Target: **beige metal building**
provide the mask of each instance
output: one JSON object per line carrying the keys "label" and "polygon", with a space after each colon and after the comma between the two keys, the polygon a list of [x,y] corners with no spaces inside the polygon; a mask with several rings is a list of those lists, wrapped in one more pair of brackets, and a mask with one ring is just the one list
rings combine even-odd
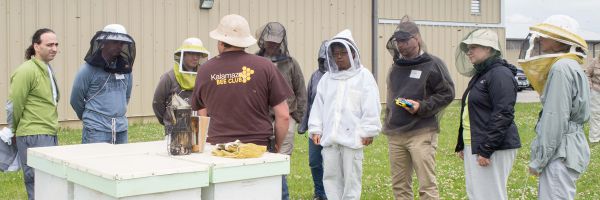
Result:
{"label": "beige metal building", "polygon": [[[429,52],[442,58],[446,63],[455,81],[458,98],[466,86],[467,79],[459,75],[454,68],[454,51],[461,38],[474,28],[493,28],[504,40],[503,3],[499,0],[456,0],[450,1],[428,0],[374,0],[370,1],[352,0],[215,0],[211,9],[200,9],[201,0],[76,0],[2,0],[0,4],[0,86],[0,101],[3,105],[8,96],[9,80],[10,75],[18,65],[24,61],[24,51],[31,41],[31,36],[37,28],[47,27],[53,29],[58,35],[60,53],[52,63],[55,70],[60,91],[59,120],[66,125],[80,124],[69,104],[72,83],[89,47],[89,41],[95,32],[112,23],[122,23],[136,41],[137,55],[133,73],[134,79],[132,98],[129,104],[128,116],[137,120],[154,120],[151,104],[155,87],[161,75],[172,67],[173,52],[186,37],[200,37],[213,56],[217,55],[216,42],[208,37],[208,32],[216,27],[221,17],[232,12],[247,18],[253,30],[270,21],[279,21],[287,28],[290,51],[302,66],[306,81],[316,68],[317,49],[322,41],[347,28],[351,30],[360,50],[363,64],[376,74],[382,97],[385,97],[385,84],[386,74],[391,63],[391,57],[385,49],[385,43],[393,32],[400,18],[408,14],[419,24]],[[0,113],[0,124],[6,124],[6,114],[3,109]],[[257,46],[247,49],[255,53]]]}

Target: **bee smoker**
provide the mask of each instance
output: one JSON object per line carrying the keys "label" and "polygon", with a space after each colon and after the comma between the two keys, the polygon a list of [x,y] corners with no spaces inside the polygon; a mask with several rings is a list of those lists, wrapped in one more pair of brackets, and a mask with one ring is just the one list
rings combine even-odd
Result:
{"label": "bee smoker", "polygon": [[192,153],[193,137],[192,122],[191,117],[192,111],[190,107],[182,107],[174,108],[176,107],[171,107],[172,114],[174,123],[173,123],[171,131],[168,133],[168,151],[170,155],[187,155]]}

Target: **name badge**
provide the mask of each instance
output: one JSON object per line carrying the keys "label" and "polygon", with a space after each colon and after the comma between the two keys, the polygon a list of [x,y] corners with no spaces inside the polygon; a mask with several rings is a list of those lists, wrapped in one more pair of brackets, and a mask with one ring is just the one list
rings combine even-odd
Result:
{"label": "name badge", "polygon": [[115,78],[119,80],[124,79],[125,78],[124,74],[115,74]]}
{"label": "name badge", "polygon": [[420,78],[422,71],[418,70],[411,70],[410,76],[408,77],[416,79],[420,79]]}

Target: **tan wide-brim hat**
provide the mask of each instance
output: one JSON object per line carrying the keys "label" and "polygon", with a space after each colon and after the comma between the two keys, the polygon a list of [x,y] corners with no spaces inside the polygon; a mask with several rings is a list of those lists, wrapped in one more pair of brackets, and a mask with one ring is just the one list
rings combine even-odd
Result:
{"label": "tan wide-brim hat", "polygon": [[467,52],[468,50],[467,45],[474,44],[475,44],[491,48],[501,52],[501,50],[499,44],[499,39],[497,33],[492,30],[488,29],[479,29],[472,32],[461,42],[460,47],[462,51]]}
{"label": "tan wide-brim hat", "polygon": [[529,28],[530,32],[535,32],[543,37],[552,39],[559,42],[569,45],[574,45],[581,48],[584,52],[588,52],[588,45],[584,38],[577,34],[579,27],[579,23],[574,19],[569,16],[565,15],[552,15],[546,19],[543,23],[532,26]]}
{"label": "tan wide-brim hat", "polygon": [[234,14],[230,14],[223,17],[220,22],[217,28],[210,32],[209,36],[214,39],[224,42],[237,47],[241,47],[245,48],[250,46],[256,43],[257,41],[251,34],[250,30],[249,25],[246,19],[239,15]]}

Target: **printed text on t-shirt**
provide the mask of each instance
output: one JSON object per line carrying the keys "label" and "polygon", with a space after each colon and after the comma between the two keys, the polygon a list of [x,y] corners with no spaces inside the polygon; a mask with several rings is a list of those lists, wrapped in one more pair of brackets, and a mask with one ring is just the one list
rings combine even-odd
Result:
{"label": "printed text on t-shirt", "polygon": [[211,81],[215,81],[216,85],[236,84],[249,82],[251,79],[252,74],[254,74],[254,70],[249,67],[245,66],[242,66],[242,71],[240,72],[228,73],[224,74],[220,73],[216,74],[212,74],[210,75]]}

